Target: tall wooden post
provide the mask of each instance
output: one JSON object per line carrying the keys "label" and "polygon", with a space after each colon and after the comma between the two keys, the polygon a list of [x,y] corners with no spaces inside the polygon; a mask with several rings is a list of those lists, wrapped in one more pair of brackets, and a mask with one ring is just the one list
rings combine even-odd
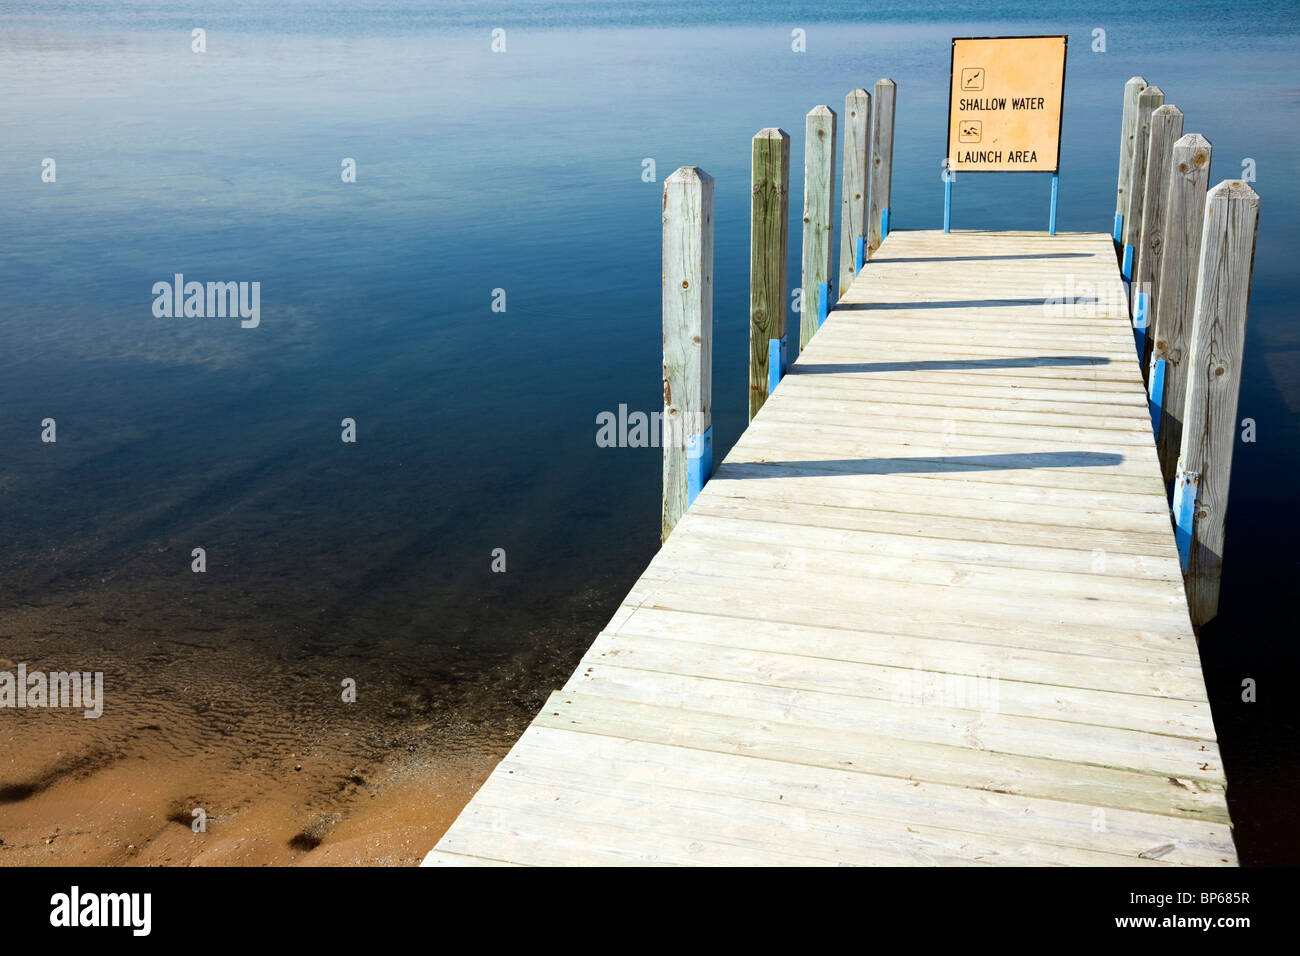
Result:
{"label": "tall wooden post", "polygon": [[874,86],[874,115],[871,148],[871,175],[867,219],[868,231],[867,254],[872,254],[889,230],[888,223],[892,177],[892,159],[896,97],[896,85],[892,79],[882,78]]}
{"label": "tall wooden post", "polygon": [[713,224],[714,180],[698,167],[681,167],[665,181],[663,196],[662,292],[664,412],[660,430],[663,453],[662,539],[666,538],[712,472],[711,408]]}
{"label": "tall wooden post", "polygon": [[1122,251],[1124,235],[1124,216],[1127,210],[1127,202],[1133,161],[1137,138],[1137,124],[1138,96],[1148,85],[1141,76],[1133,76],[1125,83],[1120,152],[1118,168],[1118,181],[1113,238],[1118,247],[1117,251]]}
{"label": "tall wooden post", "polygon": [[1134,291],[1134,327],[1141,370],[1146,376],[1151,346],[1149,328],[1158,305],[1158,281],[1163,241],[1162,228],[1171,157],[1175,141],[1182,135],[1184,117],[1181,111],[1171,103],[1157,108],[1152,115],[1146,168],[1139,255],[1135,256]]}
{"label": "tall wooden post", "polygon": [[[1176,499],[1174,505],[1180,540],[1188,542],[1184,560],[1187,595],[1193,625],[1200,626],[1217,614],[1233,449],[1238,437],[1236,418],[1249,296],[1259,212],[1259,197],[1245,182],[1233,180],[1221,183],[1208,192],[1202,234],[1192,332]],[[1194,492],[1196,497],[1189,507],[1187,497]]]}
{"label": "tall wooden post", "polygon": [[1153,422],[1164,481],[1173,481],[1180,447],[1186,387],[1188,343],[1191,333],[1206,195],[1211,165],[1211,143],[1198,133],[1186,134],[1175,143],[1171,156],[1162,232],[1162,248],[1155,321],[1150,331],[1153,344],[1149,375]]}
{"label": "tall wooden post", "polygon": [[833,224],[837,115],[828,107],[820,104],[807,114],[806,123],[802,259],[802,300],[800,348],[806,347],[830,309],[830,284],[832,280],[832,230]]}
{"label": "tall wooden post", "polygon": [[844,113],[843,173],[841,185],[841,237],[839,261],[838,297],[847,292],[857,271],[856,263],[858,240],[866,237],[867,168],[872,106],[870,93],[861,87],[846,94]]}
{"label": "tall wooden post", "polygon": [[[1122,270],[1125,279],[1132,280],[1137,260],[1140,256],[1140,239],[1142,223],[1142,205],[1144,198],[1146,165],[1149,149],[1151,118],[1156,108],[1164,104],[1164,95],[1158,86],[1149,86],[1139,94],[1135,145],[1124,222],[1124,254]],[[1132,292],[1130,292],[1130,304],[1132,304]]]}
{"label": "tall wooden post", "polygon": [[752,142],[751,199],[750,327],[749,418],[757,414],[783,374],[788,361],[786,331],[788,243],[788,200],[790,153],[790,136],[782,129],[769,128],[758,131]]}

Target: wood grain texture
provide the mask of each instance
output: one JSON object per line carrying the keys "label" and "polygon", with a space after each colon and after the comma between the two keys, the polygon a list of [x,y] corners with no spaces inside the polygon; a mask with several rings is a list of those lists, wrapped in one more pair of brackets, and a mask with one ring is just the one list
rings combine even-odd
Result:
{"label": "wood grain texture", "polygon": [[1164,94],[1158,86],[1149,86],[1139,94],[1134,154],[1130,177],[1124,225],[1124,237],[1126,245],[1134,246],[1132,275],[1136,275],[1142,253],[1141,242],[1141,232],[1143,221],[1142,206],[1145,195],[1146,162],[1148,158],[1152,115],[1156,109],[1164,103]]}
{"label": "wood grain texture", "polygon": [[1188,342],[1192,328],[1206,196],[1211,169],[1212,145],[1204,136],[1194,133],[1181,137],[1175,144],[1171,155],[1162,230],[1162,261],[1158,282],[1157,298],[1159,305],[1150,334],[1152,345],[1151,362],[1165,361],[1165,389],[1157,445],[1164,480],[1168,483],[1174,479],[1181,444],[1183,413],[1186,394]]}
{"label": "wood grain texture", "polygon": [[841,185],[840,228],[841,235],[837,292],[841,295],[849,289],[855,276],[856,240],[867,236],[866,222],[869,141],[872,109],[871,96],[864,88],[856,88],[846,95],[844,108],[843,153],[843,169]]}
{"label": "wood grain texture", "polygon": [[786,335],[789,198],[790,138],[786,131],[767,127],[754,136],[752,146],[751,197],[749,413],[751,420],[767,400],[769,384],[769,341]]}
{"label": "wood grain texture", "polygon": [[873,120],[871,146],[871,173],[867,219],[868,234],[867,251],[870,256],[881,243],[881,211],[890,208],[892,180],[892,161],[897,87],[893,79],[881,78],[874,86]]}
{"label": "wood grain texture", "polygon": [[662,534],[665,540],[687,507],[687,442],[692,435],[702,435],[711,424],[713,220],[714,180],[698,167],[681,167],[664,182],[663,201],[662,305],[663,319],[663,383],[664,407],[660,433],[663,450]]}
{"label": "wood grain texture", "polygon": [[802,306],[800,326],[800,348],[805,347],[817,331],[819,285],[825,281],[833,284],[832,261],[832,234],[834,218],[835,169],[837,115],[828,106],[820,105],[810,111],[806,118],[802,254]]}
{"label": "wood grain texture", "polygon": [[1152,113],[1145,178],[1145,194],[1143,202],[1143,221],[1141,231],[1141,255],[1136,258],[1133,280],[1136,291],[1147,295],[1147,335],[1143,337],[1144,351],[1140,359],[1141,369],[1147,369],[1152,346],[1152,337],[1149,333],[1158,309],[1158,289],[1163,247],[1163,225],[1174,143],[1182,136],[1184,116],[1173,104],[1164,104]]}
{"label": "wood grain texture", "polygon": [[[439,842],[429,865],[491,861],[535,865],[1048,865],[1205,866],[1235,864],[1222,763],[1188,610],[1122,288],[1109,234],[891,232],[748,427],[567,680]],[[1061,256],[1104,303],[1094,315],[1048,313],[1042,303],[1044,285],[1060,280]]]}
{"label": "wood grain texture", "polygon": [[1236,418],[1249,296],[1259,212],[1259,197],[1247,183],[1230,179],[1210,189],[1206,200],[1189,355],[1179,470],[1201,474],[1187,578],[1187,593],[1193,624],[1203,625],[1217,614],[1233,450],[1239,436]]}
{"label": "wood grain texture", "polygon": [[1138,139],[1138,97],[1147,86],[1146,80],[1139,76],[1134,76],[1127,81],[1124,88],[1120,152],[1119,156],[1116,212],[1122,215],[1127,215],[1133,163]]}

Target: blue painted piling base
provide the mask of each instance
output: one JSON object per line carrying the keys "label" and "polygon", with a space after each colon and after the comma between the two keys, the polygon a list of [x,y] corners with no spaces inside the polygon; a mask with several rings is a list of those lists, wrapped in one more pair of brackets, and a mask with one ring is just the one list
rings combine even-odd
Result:
{"label": "blue painted piling base", "polygon": [[773,392],[788,368],[787,351],[787,338],[783,336],[769,340],[768,377],[769,395]]}
{"label": "blue painted piling base", "polygon": [[890,228],[890,210],[886,208],[881,211],[881,236],[882,240],[888,236]]}
{"label": "blue painted piling base", "polygon": [[1199,473],[1189,472],[1181,472],[1176,476],[1172,508],[1175,524],[1175,537],[1183,573],[1188,570],[1199,486]]}
{"label": "blue painted piling base", "polygon": [[1139,361],[1143,358],[1145,350],[1146,329],[1148,321],[1149,297],[1146,293],[1140,292],[1136,295],[1133,314],[1133,326],[1136,348]]}
{"label": "blue painted piling base", "polygon": [[1115,216],[1113,230],[1113,241],[1119,246],[1123,233],[1123,214],[1116,211]]}
{"label": "blue painted piling base", "polygon": [[855,274],[861,272],[865,264],[865,237],[858,236],[855,242]]}
{"label": "blue painted piling base", "polygon": [[1154,438],[1159,439],[1165,390],[1166,363],[1163,358],[1155,361],[1151,368],[1149,386],[1149,407],[1151,418]]}
{"label": "blue painted piling base", "polygon": [[824,323],[830,313],[829,304],[831,297],[831,285],[827,282],[819,283],[818,292],[818,328]]}
{"label": "blue painted piling base", "polygon": [[691,435],[687,443],[687,458],[688,506],[692,504],[711,475],[713,462],[712,447],[712,425],[701,435]]}
{"label": "blue painted piling base", "polygon": [[1131,245],[1125,245],[1121,270],[1122,278],[1127,282],[1131,282],[1132,278],[1132,274],[1133,254],[1134,250]]}

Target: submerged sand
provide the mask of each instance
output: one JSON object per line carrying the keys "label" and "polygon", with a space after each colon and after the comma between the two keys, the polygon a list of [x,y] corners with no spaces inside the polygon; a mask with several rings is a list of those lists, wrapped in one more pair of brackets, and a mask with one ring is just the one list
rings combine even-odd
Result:
{"label": "submerged sand", "polygon": [[[200,613],[106,620],[100,608],[120,608],[126,597],[99,589],[6,609],[0,621],[0,668],[21,661],[33,670],[103,670],[105,686],[104,716],[88,720],[77,710],[0,710],[0,865],[417,865],[529,722],[549,692],[563,683],[594,632],[589,625],[609,612],[608,598],[581,595],[570,618],[520,637],[513,651],[484,655],[465,648],[393,642],[392,646],[321,646],[299,636],[269,637],[263,624],[233,616],[214,627]],[[341,681],[347,676],[357,681],[357,702],[343,703]],[[206,830],[194,832],[195,808],[206,814]]]}

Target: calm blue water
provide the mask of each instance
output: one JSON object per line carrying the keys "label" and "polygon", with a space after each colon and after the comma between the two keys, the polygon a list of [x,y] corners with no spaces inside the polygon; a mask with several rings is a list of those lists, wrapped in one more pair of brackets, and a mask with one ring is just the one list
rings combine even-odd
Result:
{"label": "calm blue water", "polygon": [[[680,164],[699,164],[716,178],[715,437],[725,453],[746,420],[749,137],[764,125],[786,128],[800,157],[805,111],[887,74],[899,83],[891,227],[938,227],[951,36],[1069,32],[1059,228],[1110,231],[1123,82],[1135,73],[1158,85],[1214,145],[1213,181],[1236,177],[1253,158],[1262,206],[1240,415],[1257,420],[1258,443],[1237,445],[1221,617],[1202,636],[1244,859],[1297,861],[1300,843],[1286,807],[1296,782],[1295,723],[1276,675],[1293,666],[1294,477],[1300,467],[1300,329],[1294,320],[1300,14],[1293,3],[1154,2],[1118,15],[1099,3],[993,3],[814,3],[308,2],[0,4],[0,540],[0,597],[11,610],[90,600],[111,624],[96,640],[127,645],[141,632],[191,626],[200,612],[218,642],[224,626],[260,627],[287,660],[356,647],[375,658],[377,682],[494,689],[525,660],[527,677],[487,719],[518,723],[565,674],[658,546],[659,451],[595,447],[595,414],[621,404],[652,411],[660,400],[659,203],[661,180]],[[1049,177],[1028,176],[959,177],[953,214],[956,227],[1045,228]],[[151,286],[179,271],[191,279],[260,281],[261,327],[245,331],[232,319],[154,319]],[[206,546],[210,570],[198,591],[186,555]],[[1259,704],[1237,701],[1242,677],[1260,680]],[[358,444],[339,442],[341,418],[357,419]],[[58,445],[38,441],[43,418],[57,419]],[[508,574],[488,570],[495,547],[507,549]],[[207,30],[207,53],[190,52],[191,28]],[[357,183],[339,181],[343,157],[357,160]],[[807,30],[807,53],[791,52],[790,30]],[[41,183],[42,158],[56,159],[57,183]],[[1107,53],[1089,51],[1095,27],[1106,29]],[[490,51],[492,29],[506,29],[507,52]],[[654,159],[659,182],[642,182],[642,159]],[[506,312],[490,309],[496,288],[506,290]]]}

